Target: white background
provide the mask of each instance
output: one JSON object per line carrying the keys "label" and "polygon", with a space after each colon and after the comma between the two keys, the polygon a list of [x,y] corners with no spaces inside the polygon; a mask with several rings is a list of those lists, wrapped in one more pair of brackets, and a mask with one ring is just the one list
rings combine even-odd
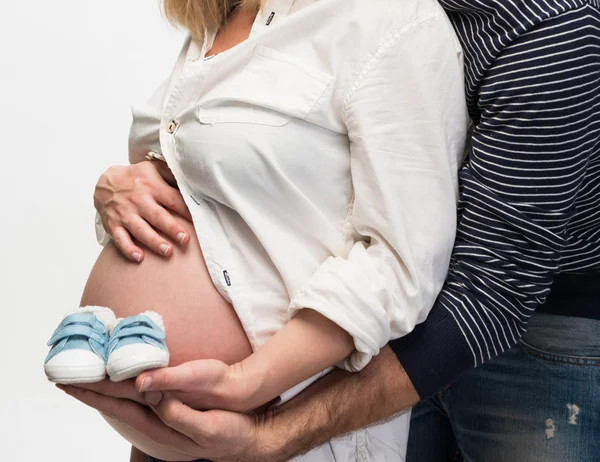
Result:
{"label": "white background", "polygon": [[65,311],[78,305],[83,287],[100,248],[95,242],[93,224],[94,214],[92,196],[96,179],[110,164],[126,164],[131,102],[146,98],[170,72],[182,42],[182,35],[167,26],[161,15],[159,0],[0,0],[0,307],[3,318],[0,339],[0,460],[8,462],[128,461],[129,447],[95,412],[56,390],[45,378],[42,365],[47,349],[45,344]]}

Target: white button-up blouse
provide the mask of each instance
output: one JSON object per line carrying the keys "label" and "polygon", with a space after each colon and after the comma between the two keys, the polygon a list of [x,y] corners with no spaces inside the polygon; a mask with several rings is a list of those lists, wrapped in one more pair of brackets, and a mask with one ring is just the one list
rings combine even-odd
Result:
{"label": "white button-up blouse", "polygon": [[456,222],[457,172],[464,153],[468,120],[463,89],[462,52],[447,18],[435,0],[272,0],[256,19],[248,40],[214,57],[204,58],[215,36],[209,32],[203,44],[187,40],[170,79],[147,102],[134,106],[130,143],[130,162],[140,162],[150,151],[167,160],[190,211],[213,284],[233,306],[255,350],[302,308],[314,309],[353,335],[356,350],[342,365],[351,371],[362,369],[387,341],[407,334],[426,317],[444,281],[453,244]]}

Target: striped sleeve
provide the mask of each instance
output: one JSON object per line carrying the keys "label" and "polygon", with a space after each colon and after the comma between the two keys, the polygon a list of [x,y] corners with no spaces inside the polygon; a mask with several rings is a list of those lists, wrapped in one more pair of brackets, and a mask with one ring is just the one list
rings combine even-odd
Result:
{"label": "striped sleeve", "polygon": [[470,154],[461,173],[461,196],[457,237],[447,280],[428,319],[409,335],[390,343],[421,397],[426,397],[442,389],[466,370],[493,358],[514,345],[524,332],[529,317],[546,297],[567,240],[566,226],[575,212],[574,203],[593,152],[599,148],[600,114],[600,26],[597,10],[593,15],[588,8],[581,8],[542,22],[517,38],[498,55],[480,84],[478,110],[481,116],[474,129]]}

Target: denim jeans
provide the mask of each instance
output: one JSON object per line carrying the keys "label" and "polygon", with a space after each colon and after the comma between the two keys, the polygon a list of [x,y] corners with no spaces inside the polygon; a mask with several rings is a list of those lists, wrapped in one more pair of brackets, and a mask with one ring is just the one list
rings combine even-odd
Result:
{"label": "denim jeans", "polygon": [[522,340],[513,348],[491,361],[466,373],[446,389],[416,406],[413,411],[409,436],[407,462],[451,462],[460,448],[463,462],[600,462],[600,321],[588,319],[544,314],[534,315]]}

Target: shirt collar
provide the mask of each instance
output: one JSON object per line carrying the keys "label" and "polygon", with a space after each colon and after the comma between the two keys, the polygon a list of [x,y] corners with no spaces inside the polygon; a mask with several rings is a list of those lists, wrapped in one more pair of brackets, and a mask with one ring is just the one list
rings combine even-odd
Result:
{"label": "shirt collar", "polygon": [[295,0],[268,0],[265,6],[258,14],[253,25],[250,35],[250,37],[265,30],[270,27],[272,27],[285,19],[289,13]]}
{"label": "shirt collar", "polygon": [[[295,1],[296,0],[269,0],[264,7],[258,14],[255,20],[250,33],[250,38],[265,31],[276,24],[283,21],[289,13]],[[186,58],[189,61],[193,61],[204,55],[207,49],[212,46],[216,32],[215,28],[210,28],[205,33],[205,40],[200,44],[188,37],[188,42],[185,48],[187,49]]]}

